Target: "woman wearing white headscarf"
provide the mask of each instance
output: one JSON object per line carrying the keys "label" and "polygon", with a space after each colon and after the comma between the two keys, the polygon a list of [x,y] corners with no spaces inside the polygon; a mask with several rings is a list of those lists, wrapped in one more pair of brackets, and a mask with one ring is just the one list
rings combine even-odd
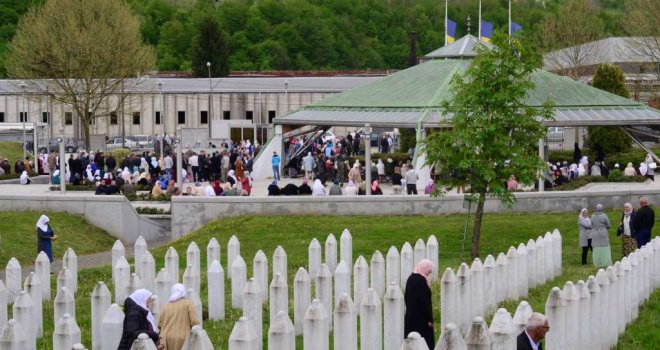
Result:
{"label": "woman wearing white headscarf", "polygon": [[351,180],[350,179],[345,189],[345,196],[357,196],[358,194],[358,189],[354,182]]}
{"label": "woman wearing white headscarf", "polygon": [[355,161],[354,165],[350,170],[348,176],[349,180],[353,182],[356,186],[360,184],[362,180],[361,175],[359,161]]}
{"label": "woman wearing white headscarf", "polygon": [[215,190],[213,188],[210,184],[204,187],[204,196],[207,197],[212,197],[216,196]]}
{"label": "woman wearing white headscarf", "polygon": [[592,240],[593,254],[593,262],[596,267],[603,268],[612,265],[611,251],[608,230],[612,226],[606,213],[604,213],[602,204],[597,204],[595,213],[592,215],[591,219],[592,227],[590,236]]}
{"label": "woman wearing white headscarf", "polygon": [[232,186],[238,183],[238,180],[236,176],[235,175],[235,171],[233,170],[229,170],[227,177],[227,182],[229,182]]}
{"label": "woman wearing white headscarf", "polygon": [[45,215],[41,215],[36,225],[37,232],[38,246],[37,253],[40,253],[41,251],[45,252],[48,257],[50,262],[53,262],[52,246],[52,242],[57,239],[57,235],[54,234],[52,229],[49,224],[49,218]]}
{"label": "woman wearing white headscarf", "polygon": [[124,167],[123,171],[121,173],[121,177],[124,181],[125,182],[129,182],[131,181],[131,177],[132,175],[128,167]]}
{"label": "woman wearing white headscarf", "polygon": [[639,172],[641,176],[645,176],[646,178],[648,171],[648,167],[646,163],[645,162],[641,162],[643,163],[640,163]]}
{"label": "woman wearing white headscarf", "polygon": [[315,162],[314,157],[313,157],[311,152],[308,152],[307,156],[303,158],[303,166],[305,173],[306,178],[310,180],[313,179],[314,164]]}
{"label": "woman wearing white headscarf", "polygon": [[581,162],[578,166],[578,176],[580,177],[588,175],[586,171],[585,167]]}
{"label": "woman wearing white headscarf", "polygon": [[158,325],[161,331],[161,343],[168,350],[181,350],[185,340],[190,331],[193,326],[199,324],[199,318],[194,303],[190,299],[185,297],[186,291],[184,284],[177,283],[171,288],[171,295],[168,303],[164,305],[158,317]]}
{"label": "woman wearing white headscarf", "polygon": [[87,165],[86,170],[86,179],[89,183],[93,183],[94,181],[94,176],[93,174],[91,165]]}
{"label": "woman wearing white headscarf", "polygon": [[[146,289],[138,289],[124,300],[124,313],[123,330],[121,339],[117,350],[130,350],[133,343],[140,333],[144,333],[148,335],[155,344],[159,344],[159,339],[158,328],[154,316],[150,310],[152,301],[151,297],[153,293]],[[159,350],[163,348],[161,345],[158,345]]]}
{"label": "woman wearing white headscarf", "polygon": [[588,251],[593,249],[591,244],[591,240],[590,236],[591,230],[592,225],[591,220],[588,215],[588,210],[583,207],[578,218],[579,238],[579,243],[582,249],[582,265],[586,265],[587,261]]}
{"label": "woman wearing white headscarf", "polygon": [[383,159],[378,159],[376,166],[378,177],[379,182],[383,182],[385,179],[385,166],[382,160]]}
{"label": "woman wearing white headscarf", "polygon": [[20,177],[20,184],[25,185],[27,185],[31,183],[32,182],[27,172],[28,171],[23,171]]}
{"label": "woman wearing white headscarf", "polygon": [[323,185],[319,179],[316,179],[313,185],[312,190],[312,196],[325,196],[325,189]]}
{"label": "woman wearing white headscarf", "polygon": [[633,207],[631,203],[625,203],[623,207],[623,211],[621,221],[619,227],[617,231],[617,235],[621,236],[622,240],[622,256],[625,257],[637,249],[637,242],[635,238],[636,234],[635,229],[636,218],[637,214]]}
{"label": "woman wearing white headscarf", "polygon": [[651,155],[652,154],[647,154],[644,162],[646,165],[648,170],[647,171],[646,177],[654,181],[654,170],[656,166],[656,164]]}

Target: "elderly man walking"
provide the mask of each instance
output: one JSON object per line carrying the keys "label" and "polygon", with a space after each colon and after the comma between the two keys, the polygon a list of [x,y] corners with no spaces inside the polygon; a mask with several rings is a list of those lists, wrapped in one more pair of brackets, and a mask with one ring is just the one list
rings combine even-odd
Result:
{"label": "elderly man walking", "polygon": [[637,247],[640,248],[649,242],[654,224],[655,216],[654,211],[648,204],[648,200],[645,196],[640,199],[640,208],[637,212],[636,219],[634,224],[636,233]]}

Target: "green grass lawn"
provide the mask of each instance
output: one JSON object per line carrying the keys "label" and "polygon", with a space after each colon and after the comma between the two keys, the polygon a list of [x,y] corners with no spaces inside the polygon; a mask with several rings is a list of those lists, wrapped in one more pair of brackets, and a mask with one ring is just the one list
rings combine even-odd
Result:
{"label": "green grass lawn", "polygon": [[[20,142],[6,141],[0,141],[0,156],[8,159],[12,167],[12,173],[13,171],[13,166],[16,161],[23,158],[23,151]],[[34,159],[31,160],[34,161]]]}
{"label": "green grass lawn", "polygon": [[[338,240],[343,228],[348,228],[353,236],[353,260],[362,254],[369,261],[375,250],[379,250],[385,255],[389,246],[394,245],[399,248],[407,241],[414,245],[417,238],[427,239],[430,234],[435,234],[439,241],[440,271],[448,266],[456,268],[461,260],[461,243],[465,215],[438,216],[339,217],[311,216],[277,216],[237,217],[214,222],[171,244],[176,248],[180,258],[180,274],[184,271],[186,250],[189,243],[194,241],[199,245],[201,252],[202,271],[206,265],[206,245],[211,237],[216,237],[222,246],[222,263],[226,273],[226,245],[232,234],[236,234],[241,242],[241,253],[248,265],[248,276],[251,275],[252,260],[257,250],[262,249],[269,258],[269,274],[272,269],[272,255],[277,245],[282,245],[288,253],[288,281],[290,300],[293,294],[293,278],[298,266],[307,267],[307,250],[310,240],[315,237],[323,244],[328,233],[334,233]],[[563,233],[563,275],[530,292],[529,302],[536,309],[541,310],[551,286],[562,285],[567,280],[583,279],[595,272],[595,268],[581,266],[576,224],[578,213],[526,214],[489,214],[485,216],[481,249],[482,258],[489,254],[504,252],[512,245],[527,241],[556,228]],[[83,270],[79,274],[79,288],[76,298],[77,320],[82,332],[82,340],[85,345],[91,346],[90,297],[97,280],[105,281],[113,292],[110,267]],[[655,325],[660,301],[657,292],[650,303],[641,310],[639,319],[621,341],[619,349],[651,349],[650,344],[655,344],[657,335],[649,330]],[[222,321],[204,321],[204,327],[217,349],[226,348],[230,332],[242,311],[231,309],[230,280],[225,280],[226,319]],[[38,344],[39,349],[52,349],[53,309],[52,304],[44,306],[45,336]],[[433,286],[434,304],[436,324],[439,324],[440,286],[437,282]],[[167,247],[152,250],[159,270],[164,265],[163,258]],[[613,259],[620,259],[620,242],[611,231]],[[264,309],[264,342],[267,338],[268,322],[268,308],[267,303]],[[202,274],[202,301],[206,304],[206,277]],[[517,303],[505,302],[500,305],[514,313]],[[612,221],[618,216],[618,212],[609,212]],[[297,348],[302,350],[302,341],[298,340]],[[436,326],[436,340],[441,330]],[[291,302],[289,315],[293,315]],[[466,255],[470,256],[468,245]]]}
{"label": "green grass lawn", "polygon": [[[44,213],[34,211],[12,212],[0,212],[0,265],[3,269],[11,257],[16,257],[22,266],[33,265],[37,254],[37,246],[36,225],[38,218]],[[78,256],[111,249],[114,239],[102,230],[87,223],[84,217],[65,213],[46,213],[49,217],[51,226],[58,239],[53,244],[53,255],[55,259],[61,259],[67,247],[72,247]]]}

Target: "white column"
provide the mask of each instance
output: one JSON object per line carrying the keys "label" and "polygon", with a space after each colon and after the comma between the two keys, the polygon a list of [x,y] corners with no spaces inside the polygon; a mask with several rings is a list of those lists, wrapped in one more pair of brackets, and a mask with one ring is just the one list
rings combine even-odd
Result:
{"label": "white column", "polygon": [[466,345],[460,331],[456,325],[452,323],[447,323],[443,328],[439,339],[436,345],[434,350],[467,350]]}
{"label": "white column", "polygon": [[[192,265],[195,270],[198,274],[201,273],[201,265],[200,250],[198,246],[195,242],[191,242],[188,247],[186,253],[186,266],[191,266]],[[200,290],[195,290],[198,292]]]}
{"label": "white column", "polygon": [[54,325],[65,314],[71,314],[75,319],[75,301],[73,296],[65,286],[57,292],[54,301]]}
{"label": "white column", "polygon": [[382,340],[383,342],[382,325],[383,320],[382,315],[382,305],[375,290],[370,287],[365,293],[362,301],[359,306],[360,312],[360,350],[383,350]]}
{"label": "white column", "polygon": [[199,293],[201,286],[201,277],[197,268],[192,265],[188,265],[184,271],[183,278],[183,283],[186,289],[192,289]]}
{"label": "white column", "polygon": [[16,260],[13,256],[8,262],[6,266],[5,273],[5,281],[8,294],[8,300],[9,304],[12,304],[18,296],[22,289],[21,282],[22,278],[21,271],[22,271],[21,266],[17,259]]}
{"label": "white column", "polygon": [[353,296],[355,301],[355,305],[359,308],[363,299],[365,293],[369,285],[369,267],[364,257],[361,254],[357,259],[354,266],[353,270],[354,280],[353,279],[354,292]]}
{"label": "white column", "polygon": [[263,334],[262,323],[262,299],[258,284],[254,278],[250,278],[245,285],[243,292],[243,315],[252,321],[258,341],[255,350],[260,350],[263,346],[262,338]]}
{"label": "white column", "polygon": [[578,323],[579,317],[579,303],[580,297],[577,289],[571,281],[567,281],[562,292],[566,303],[565,314],[565,326],[564,326],[566,338],[565,339],[565,349],[576,349],[578,346],[578,336],[580,327],[584,327],[587,325],[582,325]]}
{"label": "white column", "polygon": [[549,295],[545,305],[545,315],[547,318],[552,331],[547,333],[545,340],[546,346],[549,350],[556,349],[565,350],[566,329],[565,324],[566,324],[565,315],[566,304],[564,299],[563,299],[561,290],[557,287],[553,287]]}
{"label": "white column", "polygon": [[[349,267],[353,266],[352,251],[352,235],[346,228],[342,233],[340,237],[340,261],[343,260]],[[349,274],[350,276],[350,269]]]}
{"label": "white column", "polygon": [[170,276],[173,284],[179,283],[180,279],[179,270],[179,257],[177,251],[173,247],[169,247],[166,253],[165,258],[165,269],[167,269]]}
{"label": "white column", "polygon": [[[320,270],[317,276],[316,291],[316,298],[320,300],[322,304],[326,307],[326,311],[329,316],[332,315],[333,305],[334,304],[333,293],[332,274],[327,265],[325,263],[321,265]],[[331,318],[329,317],[329,323],[330,330],[332,329]]]}
{"label": "white column", "polygon": [[335,288],[334,292],[335,298],[335,305],[339,300],[339,296],[345,293],[350,295],[352,294],[350,289],[351,285],[351,282],[349,268],[345,262],[342,259],[339,263],[335,272]]}
{"label": "white column", "polygon": [[[116,240],[113,245],[111,252],[112,266],[114,267],[118,261],[120,257],[125,256],[125,248],[121,241],[120,240]],[[113,268],[112,275],[114,281],[114,270]]]}
{"label": "white column", "polygon": [[489,330],[487,325],[482,317],[477,316],[473,320],[471,326],[466,335],[465,340],[466,346],[468,350],[491,350],[492,337]]}
{"label": "white column", "polygon": [[401,286],[402,288],[406,286],[401,284],[400,271],[400,256],[398,251],[395,246],[391,246],[388,251],[386,258],[386,284],[389,285],[394,282],[395,282]]}
{"label": "white column", "polygon": [[35,306],[29,294],[25,291],[21,291],[13,304],[13,318],[20,323],[25,333],[26,345],[26,350],[36,350],[36,326],[34,322],[34,312]]}
{"label": "white column", "polygon": [[517,307],[513,317],[513,325],[514,329],[513,331],[514,337],[521,333],[526,327],[529,319],[532,315],[533,311],[530,305],[527,301],[521,301]]}
{"label": "white column", "polygon": [[103,320],[106,312],[111,304],[111,295],[107,287],[104,282],[99,281],[96,286],[91,296],[92,336],[92,350],[101,350],[102,346],[101,329]]}
{"label": "white column", "polygon": [[357,313],[353,302],[348,294],[344,293],[339,298],[334,311],[334,350],[357,350]]}
{"label": "white column", "polygon": [[216,238],[212,237],[207,245],[206,252],[207,250],[207,271],[210,267],[214,260],[221,261],[221,250],[220,245]]}
{"label": "white column", "polygon": [[405,288],[408,278],[412,273],[414,265],[413,249],[409,242],[405,242],[401,250],[400,254],[401,270],[400,275],[402,288],[406,289]]}
{"label": "white column", "polygon": [[73,345],[81,342],[81,332],[75,320],[70,315],[66,314],[56,323],[53,334],[53,350],[68,350],[72,349]]}
{"label": "white column", "polygon": [[257,343],[263,341],[259,338],[257,338],[252,322],[246,317],[240,317],[238,321],[235,324],[229,337],[228,350],[253,350],[257,349]]}
{"label": "white column", "polygon": [[[227,266],[231,268],[233,265],[234,259],[239,256],[240,256],[240,243],[238,239],[235,235],[232,235],[229,240],[227,246],[227,255],[228,259],[227,262]],[[230,280],[234,277],[230,275],[228,276]]]}
{"label": "white column", "polygon": [[554,258],[555,260],[554,251],[554,243],[550,232],[546,232],[546,233],[543,239],[544,240],[545,258],[545,268],[548,281],[549,280],[555,277],[555,269]]}
{"label": "white column", "polygon": [[[295,329],[286,311],[280,310],[271,320],[268,332],[268,350],[295,350]],[[281,280],[281,276],[279,274],[275,276]]]}
{"label": "white column", "polygon": [[134,252],[135,272],[139,275],[141,275],[141,266],[140,261],[141,263],[144,253],[148,250],[148,246],[143,236],[139,236],[135,243],[134,244]]}
{"label": "white column", "polygon": [[515,247],[510,247],[507,253],[508,271],[506,277],[505,282],[507,286],[507,299],[512,300],[518,300],[519,296],[519,292],[518,281],[519,277],[521,276],[518,269],[518,260],[517,251]]}
{"label": "white column", "polygon": [[105,313],[101,327],[101,338],[102,350],[116,350],[121,339],[123,328],[124,314],[121,308],[116,304],[112,304]]}
{"label": "white column", "polygon": [[294,324],[296,332],[296,335],[303,335],[303,320],[311,301],[311,282],[307,271],[301,267],[298,270],[294,278]]}
{"label": "white column", "polygon": [[536,274],[536,284],[537,286],[545,283],[549,278],[546,268],[546,253],[545,244],[543,238],[539,236],[536,241],[536,269],[537,273]]}
{"label": "white column", "polygon": [[590,293],[586,283],[580,279],[576,285],[579,297],[578,316],[578,324],[580,325],[578,333],[578,343],[576,349],[581,350],[588,350],[591,345],[590,336],[590,330],[588,326],[590,321],[589,319],[590,315]]}
{"label": "white column", "polygon": [[485,310],[484,303],[484,294],[486,294],[484,287],[483,264],[479,258],[475,258],[471,266],[470,271],[470,280],[471,288],[470,286],[471,293],[470,297],[471,303],[471,309],[470,322],[476,316],[483,315]]}
{"label": "white column", "polygon": [[288,284],[287,271],[287,255],[284,249],[279,245],[274,252],[273,257],[273,276],[279,273],[282,277]]}
{"label": "white column", "polygon": [[27,341],[25,333],[22,326],[18,321],[14,319],[10,319],[5,326],[1,331],[0,336],[0,348],[8,350],[25,350],[27,347]]}
{"label": "white column", "polygon": [[114,267],[114,291],[115,303],[122,305],[127,296],[126,294],[126,290],[128,286],[130,278],[130,266],[128,262],[124,257],[120,257]]}
{"label": "white column", "polygon": [[456,276],[451,268],[447,267],[444,272],[441,278],[441,301],[440,310],[442,325],[450,323],[456,324],[460,324],[461,318],[458,313],[459,298],[458,289],[458,285]]}
{"label": "white column", "polygon": [[155,290],[155,279],[156,275],[155,268],[155,260],[152,254],[147,250],[143,255],[141,263],[142,266],[141,271],[140,278],[143,284],[144,288],[151,290]]}
{"label": "white column", "polygon": [[329,234],[325,242],[325,261],[331,271],[335,271],[337,264],[337,242],[335,237],[333,234]]}
{"label": "white column", "polygon": [[459,267],[457,274],[457,318],[460,323],[459,328],[462,334],[465,334],[471,323],[472,317],[472,310],[473,306],[471,300],[471,288],[470,273],[468,265],[466,263],[462,263]]}
{"label": "white column", "polygon": [[431,274],[431,278],[434,282],[438,279],[439,259],[439,245],[437,239],[434,235],[430,235],[426,243],[427,253],[427,258],[433,262],[434,266]]}
{"label": "white column", "polygon": [[508,285],[509,281],[507,279],[509,267],[507,257],[503,253],[499,253],[496,262],[495,290],[496,294],[496,303],[503,301],[507,298],[508,292]]}
{"label": "white column", "polygon": [[554,276],[559,276],[562,272],[562,237],[558,229],[554,229],[552,233],[553,245],[553,250]]}
{"label": "white column", "polygon": [[384,310],[383,316],[384,322],[384,350],[396,350],[400,349],[404,335],[404,321],[405,305],[404,298],[398,283],[393,283],[389,285],[384,296],[383,304]]}
{"label": "white column", "polygon": [[640,273],[639,265],[636,252],[633,252],[628,256],[631,267],[631,283],[630,281],[631,289],[631,310],[632,320],[636,320],[638,316],[640,300],[639,295],[639,287]]}
{"label": "white column", "polygon": [[[383,256],[380,251],[376,250],[371,259],[370,278],[370,287],[375,289],[381,299],[384,295],[386,287],[385,282],[385,261]],[[435,272],[435,266],[434,269]]]}
{"label": "white column", "polygon": [[225,317],[225,294],[224,275],[224,271],[218,260],[214,260],[210,265],[207,272],[207,284],[209,320],[223,320]]}
{"label": "white column", "polygon": [[321,265],[322,259],[322,255],[320,242],[315,238],[313,238],[308,247],[308,266],[310,277],[315,282]]}
{"label": "white column", "polygon": [[231,273],[232,277],[231,281],[232,307],[235,308],[242,309],[243,305],[242,298],[242,294],[247,278],[246,264],[242,257],[239,255],[234,258],[232,267],[231,268]]}
{"label": "white column", "polygon": [[617,283],[616,284],[618,299],[613,299],[615,300],[617,316],[616,321],[618,333],[620,336],[624,332],[626,323],[625,316],[625,302],[619,302],[625,299],[625,288],[624,284],[625,280],[625,273],[621,264],[622,263],[618,261],[614,263],[613,269],[615,274]]}
{"label": "white column", "polygon": [[[44,251],[40,252],[35,260],[35,272],[38,276],[41,282],[42,299],[47,301],[51,299],[50,271],[51,271],[50,261],[47,255],[43,252]],[[2,327],[1,323],[0,327]],[[113,271],[114,274],[114,268]]]}
{"label": "white column", "polygon": [[526,245],[521,243],[517,249],[517,261],[518,275],[517,279],[518,287],[518,294],[519,298],[527,298],[529,289],[528,268],[527,261],[528,263],[528,255]]}
{"label": "white column", "polygon": [[488,255],[484,262],[483,282],[484,298],[484,307],[486,313],[490,313],[496,310],[497,306],[496,299],[496,273],[497,275],[496,261],[492,255]]}
{"label": "white column", "polygon": [[273,322],[275,318],[280,311],[288,314],[289,309],[288,304],[289,299],[288,296],[288,287],[286,282],[278,272],[274,277],[270,285],[270,300],[269,311],[270,311],[269,318],[270,322]]}
{"label": "white column", "polygon": [[256,282],[261,293],[262,303],[268,301],[268,292],[269,288],[268,277],[268,263],[267,258],[265,254],[262,250],[258,250],[253,259],[253,274]]}
{"label": "white column", "polygon": [[305,314],[303,325],[303,350],[329,350],[328,316],[324,307],[318,299],[314,299],[307,310]]}
{"label": "white column", "polygon": [[629,261],[627,257],[624,257],[621,262],[621,266],[624,272],[624,294],[623,302],[624,312],[624,316],[626,323],[626,325],[632,323],[632,278],[632,269]]}
{"label": "white column", "polygon": [[62,265],[68,269],[71,275],[71,289],[74,296],[78,289],[78,273],[77,260],[77,256],[73,249],[69,247],[65,252],[62,261]]}
{"label": "white column", "polygon": [[536,265],[537,260],[536,243],[534,239],[530,239],[526,245],[527,253],[527,259],[528,285],[529,289],[536,287],[538,283],[537,278],[538,273]]}
{"label": "white column", "polygon": [[[34,272],[30,272],[25,282],[25,289],[30,296],[35,306],[34,310],[34,314],[35,334],[36,338],[41,338],[43,335],[43,314],[42,295],[41,282],[38,276]],[[5,304],[0,304],[2,308],[6,310]],[[4,322],[0,320],[0,323],[4,323]],[[5,317],[6,320],[6,314]]]}
{"label": "white column", "polygon": [[493,318],[489,330],[492,337],[492,350],[510,350],[515,348],[516,340],[516,336],[513,332],[513,324],[511,315],[505,308],[499,308]]}
{"label": "white column", "polygon": [[420,239],[418,239],[415,244],[413,254],[413,266],[416,266],[419,261],[426,258],[427,253],[426,246],[424,241]]}
{"label": "white column", "polygon": [[600,268],[596,275],[596,280],[600,287],[600,308],[602,308],[602,317],[600,322],[602,322],[601,328],[604,345],[608,348],[612,346],[612,333],[615,333],[612,317],[608,309],[612,307],[612,303],[613,301],[611,297],[613,293],[610,286],[610,281],[605,270]]}

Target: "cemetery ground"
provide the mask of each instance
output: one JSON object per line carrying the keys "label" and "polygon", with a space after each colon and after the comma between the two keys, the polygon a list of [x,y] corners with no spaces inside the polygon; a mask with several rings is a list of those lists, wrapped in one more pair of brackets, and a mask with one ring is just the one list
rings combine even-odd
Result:
{"label": "cemetery ground", "polygon": [[[83,216],[52,212],[48,214],[51,227],[58,238],[53,244],[53,257],[60,260],[69,246],[80,256],[98,252],[110,250],[115,239],[102,230],[86,222]],[[0,212],[0,266],[5,266],[11,257],[15,257],[23,266],[33,265],[36,257],[37,242],[36,231],[36,224],[42,213],[34,211],[8,212]]]}
{"label": "cemetery ground", "polygon": [[[323,244],[328,234],[333,233],[338,239],[344,228],[349,229],[353,237],[353,260],[362,255],[369,261],[375,250],[380,250],[384,255],[392,244],[399,248],[407,241],[413,245],[418,238],[426,240],[430,234],[435,234],[439,242],[439,276],[446,266],[456,269],[461,261],[461,245],[465,215],[444,215],[440,216],[342,217],[318,216],[281,216],[235,217],[212,223],[168,245],[150,250],[156,259],[157,271],[164,265],[164,255],[171,244],[179,253],[180,273],[185,269],[185,253],[190,242],[196,242],[200,248],[202,267],[202,292],[200,296],[205,306],[207,305],[205,264],[206,260],[206,244],[214,236],[221,244],[221,262],[227,275],[227,243],[232,234],[236,234],[241,243],[241,253],[248,266],[248,276],[252,275],[250,266],[255,253],[261,248],[269,259],[269,270],[272,271],[272,254],[278,245],[284,246],[288,257],[288,280],[290,300],[293,294],[293,277],[299,266],[308,268],[308,243],[315,237]],[[562,286],[568,280],[577,281],[597,272],[593,265],[581,266],[580,261],[580,249],[577,242],[577,212],[544,214],[486,214],[482,232],[481,257],[506,251],[510,247],[558,228],[563,235],[563,270],[560,276],[530,291],[529,302],[535,310],[542,310],[552,286]],[[639,319],[627,329],[619,344],[618,349],[650,349],[660,347],[660,336],[654,330],[660,328],[660,292],[655,292],[647,304],[640,309]],[[81,330],[83,344],[91,345],[90,297],[97,281],[104,281],[113,290],[110,266],[84,269],[79,272],[79,287],[76,296],[76,318]],[[242,314],[241,310],[231,308],[231,282],[225,279],[226,309],[225,319],[221,321],[204,321],[204,327],[217,349],[226,348],[229,335],[235,323]],[[52,349],[53,306],[52,301],[44,304],[44,337],[37,341],[37,349]],[[80,246],[100,244],[100,249],[110,249],[109,236],[95,235],[97,242],[89,242],[78,239],[70,242],[80,257],[87,248]],[[436,338],[440,332],[440,284],[437,280],[432,287]],[[610,229],[613,260],[621,260],[620,241]],[[508,301],[500,304],[513,313],[518,303]],[[612,222],[616,222],[620,214],[617,209],[607,212]],[[60,259],[66,247],[61,241],[55,256]],[[35,220],[25,220],[29,227],[21,231],[32,233]],[[264,317],[264,339],[267,339],[268,317]],[[470,261],[468,240],[464,260]],[[26,250],[33,253],[34,247],[31,240]],[[51,213],[52,220],[67,222]],[[86,231],[70,228],[80,236]],[[302,341],[298,337],[297,348],[302,350]],[[51,279],[52,288],[56,287],[56,277]],[[69,225],[73,228],[77,221],[73,220]],[[24,236],[19,239],[27,242],[29,238]],[[273,275],[269,271],[269,282]],[[290,315],[293,307],[290,301]],[[487,314],[487,321],[493,316]]]}

